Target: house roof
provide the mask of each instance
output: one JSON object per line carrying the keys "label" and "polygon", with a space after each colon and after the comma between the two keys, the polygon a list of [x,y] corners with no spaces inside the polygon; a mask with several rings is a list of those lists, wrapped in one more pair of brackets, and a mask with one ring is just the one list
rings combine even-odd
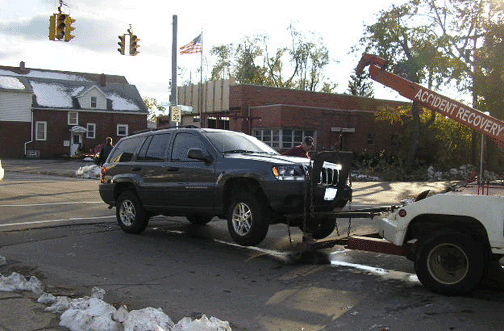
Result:
{"label": "house roof", "polygon": [[[12,67],[0,66],[0,90],[19,91],[25,90],[33,93],[34,95],[32,107],[36,108],[84,110],[78,102],[78,97],[94,87],[100,90],[107,97],[107,111],[119,112],[148,114],[148,110],[143,101],[137,89],[134,85],[129,84],[125,77],[121,76],[100,74],[70,72],[38,69],[27,69],[22,66],[18,68]],[[104,111],[99,109],[84,109],[87,111]]]}

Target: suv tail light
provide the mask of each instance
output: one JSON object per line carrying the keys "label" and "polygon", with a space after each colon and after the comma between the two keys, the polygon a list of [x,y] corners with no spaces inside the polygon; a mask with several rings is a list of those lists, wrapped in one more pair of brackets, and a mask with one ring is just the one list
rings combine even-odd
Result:
{"label": "suv tail light", "polygon": [[105,177],[107,173],[107,169],[106,167],[102,167],[101,170],[101,178],[100,182],[103,183],[107,182],[105,181]]}

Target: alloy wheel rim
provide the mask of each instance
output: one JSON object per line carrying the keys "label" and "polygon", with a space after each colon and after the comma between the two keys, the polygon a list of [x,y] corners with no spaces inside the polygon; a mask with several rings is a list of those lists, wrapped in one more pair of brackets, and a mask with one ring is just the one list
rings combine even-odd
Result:
{"label": "alloy wheel rim", "polygon": [[135,219],[136,215],[136,211],[133,203],[129,200],[124,200],[121,205],[120,214],[120,218],[122,223],[127,226],[131,226],[133,223]]}
{"label": "alloy wheel rim", "polygon": [[233,211],[232,218],[232,222],[234,230],[238,235],[243,236],[247,235],[250,231],[252,224],[253,219],[251,210],[249,206],[242,202],[235,205]]}

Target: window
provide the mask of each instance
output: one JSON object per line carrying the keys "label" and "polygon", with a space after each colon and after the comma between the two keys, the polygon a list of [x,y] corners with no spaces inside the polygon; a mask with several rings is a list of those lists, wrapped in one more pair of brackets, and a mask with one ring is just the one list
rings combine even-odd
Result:
{"label": "window", "polygon": [[68,112],[68,125],[78,125],[78,112]]}
{"label": "window", "polygon": [[289,149],[293,147],[301,144],[304,137],[309,136],[313,137],[315,132],[314,130],[292,129],[256,129],[254,132],[256,138],[264,142],[270,146],[276,149]]}
{"label": "window", "polygon": [[127,136],[128,134],[128,125],[126,124],[118,124],[117,127],[117,136]]}
{"label": "window", "polygon": [[136,138],[122,140],[117,144],[112,155],[110,157],[111,162],[130,162],[137,148],[143,137],[134,137]]}
{"label": "window", "polygon": [[37,121],[35,124],[35,137],[37,141],[46,141],[47,139],[47,122],[45,121]]}
{"label": "window", "polygon": [[188,152],[190,149],[197,148],[201,149],[206,152],[205,144],[201,138],[193,134],[189,133],[178,133],[175,138],[173,146],[172,156],[172,160],[177,161],[196,161],[188,158]]}
{"label": "window", "polygon": [[88,123],[87,126],[86,138],[91,139],[95,139],[96,135],[96,124],[92,123]]}
{"label": "window", "polygon": [[170,137],[170,133],[165,134],[157,134],[146,139],[146,140],[138,154],[137,161],[163,161],[165,158],[166,152],[166,147],[168,144]]}
{"label": "window", "polygon": [[96,108],[97,106],[97,98],[96,96],[92,96],[91,99],[91,108]]}
{"label": "window", "polygon": [[367,140],[367,144],[369,145],[373,145],[375,142],[375,135],[374,133],[370,133],[369,135],[368,133]]}

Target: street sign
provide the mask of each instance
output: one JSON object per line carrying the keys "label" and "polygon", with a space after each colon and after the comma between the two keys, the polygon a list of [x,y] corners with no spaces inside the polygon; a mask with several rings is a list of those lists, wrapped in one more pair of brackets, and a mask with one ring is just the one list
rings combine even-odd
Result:
{"label": "street sign", "polygon": [[171,109],[171,122],[175,122],[180,123],[181,121],[181,107],[176,106],[172,106]]}

